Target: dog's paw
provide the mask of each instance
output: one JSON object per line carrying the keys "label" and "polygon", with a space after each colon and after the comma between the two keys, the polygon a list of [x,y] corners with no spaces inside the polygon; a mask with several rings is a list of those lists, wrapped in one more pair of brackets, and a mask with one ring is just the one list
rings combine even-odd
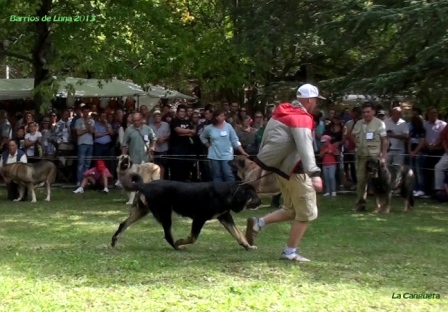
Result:
{"label": "dog's paw", "polygon": [[31,203],[37,203],[37,201],[36,200],[32,200]]}
{"label": "dog's paw", "polygon": [[180,245],[185,245],[184,240],[182,239],[177,239],[179,240],[175,241],[174,245],[177,247],[182,246]]}
{"label": "dog's paw", "polygon": [[12,201],[16,202],[20,201],[20,199],[15,199]]}
{"label": "dog's paw", "polygon": [[245,248],[246,251],[253,250],[257,249],[257,246],[253,245],[251,245],[239,244],[244,248]]}
{"label": "dog's paw", "polygon": [[44,200],[48,202],[50,202],[50,199],[45,198]]}
{"label": "dog's paw", "polygon": [[133,203],[128,201],[127,203],[126,201],[126,205],[132,205]]}

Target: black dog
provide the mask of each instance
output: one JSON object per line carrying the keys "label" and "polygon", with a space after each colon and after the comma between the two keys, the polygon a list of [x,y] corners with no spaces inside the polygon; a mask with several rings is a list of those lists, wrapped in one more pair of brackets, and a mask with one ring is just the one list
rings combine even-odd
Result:
{"label": "black dog", "polygon": [[413,188],[415,181],[415,176],[412,170],[408,166],[402,165],[401,166],[395,165],[388,166],[381,160],[379,158],[371,157],[366,161],[366,173],[369,181],[371,182],[372,188],[376,197],[377,207],[375,211],[378,214],[383,208],[386,213],[389,213],[392,194],[393,190],[399,190],[401,197],[405,198],[404,212],[406,212],[414,206]]}
{"label": "black dog", "polygon": [[[165,240],[176,250],[181,246],[195,243],[206,221],[216,218],[238,242],[242,246],[247,250],[257,248],[249,245],[245,237],[237,228],[231,215],[231,211],[238,213],[246,207],[250,208],[258,206],[262,203],[253,186],[246,184],[240,185],[230,182],[187,183],[165,180],[158,180],[143,184],[141,177],[137,173],[122,177],[121,182],[126,191],[139,191],[137,205],[126,220],[120,224],[118,229],[113,236],[111,245],[115,246],[119,236],[128,227],[151,212],[157,221],[163,226]],[[193,219],[190,237],[184,239],[180,239],[174,242],[171,230],[172,222],[172,212]]]}

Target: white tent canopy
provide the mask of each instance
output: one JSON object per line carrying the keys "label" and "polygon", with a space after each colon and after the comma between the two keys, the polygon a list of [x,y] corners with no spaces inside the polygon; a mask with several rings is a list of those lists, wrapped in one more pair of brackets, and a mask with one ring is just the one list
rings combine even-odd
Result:
{"label": "white tent canopy", "polygon": [[[69,93],[73,92],[73,97],[122,97],[133,96],[172,99],[176,98],[192,100],[194,98],[176,91],[163,88],[159,86],[150,86],[147,93],[140,86],[131,82],[115,79],[107,81],[99,79],[92,79],[74,78],[70,77],[58,82],[59,86],[56,96],[64,98],[68,97]],[[31,98],[33,97],[32,91],[34,88],[34,78],[28,78],[26,79],[0,79],[0,100],[5,100]]]}
{"label": "white tent canopy", "polygon": [[160,98],[148,96],[143,96],[138,98],[138,103],[136,103],[136,108],[143,106],[145,106],[149,109],[147,110],[151,110],[155,107],[159,105],[160,99]]}
{"label": "white tent canopy", "polygon": [[195,98],[191,96],[186,95],[177,91],[168,89],[165,88],[160,86],[148,85],[148,90],[147,92],[149,97],[168,99],[179,99],[194,100]]}
{"label": "white tent canopy", "polygon": [[0,79],[0,100],[8,100],[28,98],[32,98],[32,91],[34,83],[34,79]]}
{"label": "white tent canopy", "polygon": [[142,88],[134,83],[120,80],[112,80],[108,81],[96,79],[67,78],[62,83],[61,81],[58,92],[56,96],[65,98],[67,97],[70,89],[74,88],[74,97],[108,97],[131,96],[137,96],[146,95]]}
{"label": "white tent canopy", "polygon": [[[368,101],[373,102],[381,102],[385,99],[374,95],[361,95],[349,94],[351,95],[346,95],[342,97],[342,102],[350,104],[351,103],[360,103]],[[393,97],[395,98],[394,99],[401,101],[405,100],[405,97],[401,95],[397,95]]]}

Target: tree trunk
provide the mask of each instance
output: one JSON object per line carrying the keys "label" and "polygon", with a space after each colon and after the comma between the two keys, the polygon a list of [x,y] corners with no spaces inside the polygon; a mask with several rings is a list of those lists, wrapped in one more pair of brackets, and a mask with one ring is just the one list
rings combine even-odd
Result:
{"label": "tree trunk", "polygon": [[314,84],[315,82],[315,75],[314,68],[313,64],[309,63],[305,65],[306,71],[306,82]]}
{"label": "tree trunk", "polygon": [[43,22],[42,19],[45,15],[49,15],[52,7],[52,0],[42,0],[42,2],[36,13],[40,21],[35,24],[36,40],[32,50],[32,61],[34,72],[34,88],[38,88],[34,96],[35,108],[36,113],[40,115],[43,104],[47,104],[45,102],[50,100],[44,94],[38,87],[41,87],[44,83],[48,81],[50,77],[50,73],[48,69],[48,64],[51,52],[50,29],[50,22]]}

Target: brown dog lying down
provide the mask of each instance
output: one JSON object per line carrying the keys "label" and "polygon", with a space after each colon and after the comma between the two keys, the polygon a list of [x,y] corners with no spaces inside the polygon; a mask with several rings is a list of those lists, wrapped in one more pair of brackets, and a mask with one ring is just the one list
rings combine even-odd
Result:
{"label": "brown dog lying down", "polygon": [[254,186],[258,194],[269,195],[273,195],[271,203],[271,207],[280,208],[280,199],[281,195],[279,187],[277,181],[276,174],[269,174],[269,172],[264,170],[255,163],[244,156],[238,155],[231,161],[231,165],[237,173],[242,182],[252,181],[247,184]]}

